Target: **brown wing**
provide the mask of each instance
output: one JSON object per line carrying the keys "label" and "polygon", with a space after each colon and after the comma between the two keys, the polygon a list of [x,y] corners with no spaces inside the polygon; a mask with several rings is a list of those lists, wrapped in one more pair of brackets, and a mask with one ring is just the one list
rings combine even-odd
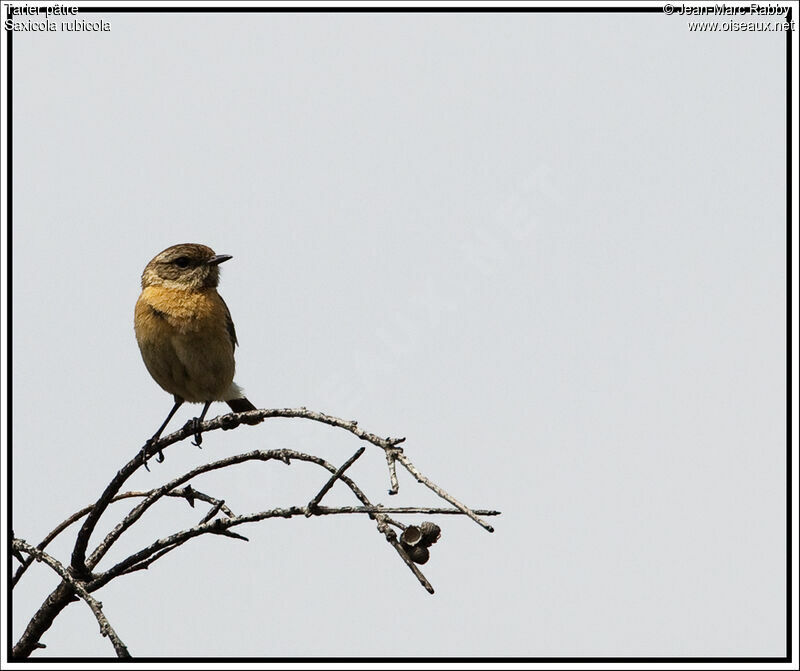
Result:
{"label": "brown wing", "polygon": [[223,306],[225,310],[226,324],[227,331],[234,348],[238,343],[234,325],[229,309],[223,298],[219,296]]}

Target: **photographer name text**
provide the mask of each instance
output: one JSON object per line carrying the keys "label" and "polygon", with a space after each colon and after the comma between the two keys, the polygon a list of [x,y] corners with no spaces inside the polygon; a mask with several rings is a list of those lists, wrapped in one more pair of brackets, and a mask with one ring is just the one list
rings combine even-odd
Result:
{"label": "photographer name text", "polygon": [[680,4],[666,4],[663,8],[664,13],[670,15],[674,14],[692,16],[764,16],[777,17],[786,16],[789,7],[776,4],[772,5],[762,5],[754,3],[747,5],[729,5],[722,3],[718,4],[701,6]]}

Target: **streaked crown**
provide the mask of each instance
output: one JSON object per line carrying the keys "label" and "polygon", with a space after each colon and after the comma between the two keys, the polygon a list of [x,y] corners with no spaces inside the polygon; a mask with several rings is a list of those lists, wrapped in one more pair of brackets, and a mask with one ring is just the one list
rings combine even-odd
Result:
{"label": "streaked crown", "polygon": [[193,243],[173,245],[159,253],[146,266],[142,275],[142,289],[151,286],[160,286],[190,290],[217,287],[219,282],[219,269],[217,265],[233,257],[226,255],[217,255],[209,246]]}

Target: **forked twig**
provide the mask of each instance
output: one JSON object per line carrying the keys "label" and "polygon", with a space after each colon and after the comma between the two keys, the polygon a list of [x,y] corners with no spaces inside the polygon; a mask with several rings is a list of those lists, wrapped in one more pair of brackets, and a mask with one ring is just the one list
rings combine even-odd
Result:
{"label": "forked twig", "polygon": [[[72,514],[51,531],[35,548],[42,550],[50,544],[60,533],[86,515],[94,508],[95,504],[91,504]],[[192,490],[193,497],[212,504],[216,514],[220,510],[229,517],[234,515],[224,502],[197,490]],[[143,498],[149,496],[154,490],[147,491],[129,491],[116,495],[111,499],[111,503],[130,498]],[[29,555],[28,559],[18,568],[12,580],[12,589],[18,582],[22,576],[35,559]],[[165,496],[176,498],[186,498],[184,490],[176,490],[165,493]]]}
{"label": "forked twig", "polygon": [[41,550],[30,545],[22,539],[15,538],[12,542],[12,547],[19,551],[27,553],[36,560],[45,563],[53,569],[91,609],[98,622],[102,636],[109,638],[119,658],[131,658],[130,653],[109,622],[102,610],[102,604],[91,596],[82,581],[78,580],[56,559]]}
{"label": "forked twig", "polygon": [[439,496],[450,503],[485,529],[490,532],[494,532],[494,528],[483,520],[479,518],[477,514],[419,472],[404,453],[398,453],[395,458],[420,482],[436,493]]}

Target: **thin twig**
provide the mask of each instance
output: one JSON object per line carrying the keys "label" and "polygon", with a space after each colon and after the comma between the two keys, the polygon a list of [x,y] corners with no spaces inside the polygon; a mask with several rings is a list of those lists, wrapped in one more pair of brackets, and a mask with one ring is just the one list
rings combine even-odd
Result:
{"label": "thin twig", "polygon": [[477,514],[419,472],[404,453],[401,452],[396,455],[396,460],[400,462],[418,481],[426,486],[436,493],[440,497],[449,502],[488,531],[493,532],[494,528],[483,520],[478,517]]}
{"label": "thin twig", "polygon": [[12,546],[16,549],[26,553],[37,560],[45,563],[53,569],[74,591],[89,606],[98,622],[102,636],[109,638],[118,658],[131,658],[130,653],[109,622],[102,610],[102,604],[91,596],[82,581],[78,580],[57,560],[45,552],[30,545],[22,539],[13,539]]}
{"label": "thin twig", "polygon": [[388,492],[391,495],[396,495],[399,491],[399,485],[397,477],[395,464],[397,453],[401,451],[400,449],[389,448],[384,449],[390,476],[390,488]]}
{"label": "thin twig", "polygon": [[[72,514],[51,531],[36,547],[41,551],[64,530],[86,515],[95,507],[93,503]],[[233,516],[232,511],[222,501],[193,489],[194,498],[213,504],[215,508],[215,514],[221,510],[229,517]],[[130,491],[119,494],[112,498],[111,503],[130,498],[140,498],[149,496],[153,490],[147,491]],[[29,566],[33,563],[34,558],[30,555],[22,566],[18,568],[12,580],[12,588],[16,585]],[[186,498],[184,490],[175,490],[164,494],[169,497],[180,498]]]}
{"label": "thin twig", "polygon": [[[206,522],[213,518],[220,510],[224,506],[224,501],[220,501],[214,505],[200,521],[201,524]],[[229,515],[227,516],[231,517],[234,515]]]}
{"label": "thin twig", "polygon": [[343,463],[329,479],[313,499],[308,503],[306,515],[310,517],[324,496],[341,476],[364,452],[365,448],[361,446],[347,461]]}
{"label": "thin twig", "polygon": [[164,555],[181,546],[189,538],[164,548],[147,559],[139,563],[132,566],[119,574],[122,575],[132,573],[136,571],[148,569],[150,565],[160,558]]}
{"label": "thin twig", "polygon": [[384,534],[388,541],[393,546],[404,562],[423,586],[430,594],[434,594],[434,588],[428,581],[417,566],[411,559],[406,551],[398,540],[395,531],[389,528],[390,518],[383,515],[377,515],[376,518],[379,530]]}
{"label": "thin twig", "polygon": [[[315,514],[326,515],[371,513],[396,514],[415,514],[438,515],[466,515],[463,511],[453,508],[400,507],[367,506],[357,507],[351,506],[337,507],[335,508],[323,506],[318,506]],[[472,511],[477,515],[490,516],[500,515],[501,511],[491,510],[481,510]]]}

